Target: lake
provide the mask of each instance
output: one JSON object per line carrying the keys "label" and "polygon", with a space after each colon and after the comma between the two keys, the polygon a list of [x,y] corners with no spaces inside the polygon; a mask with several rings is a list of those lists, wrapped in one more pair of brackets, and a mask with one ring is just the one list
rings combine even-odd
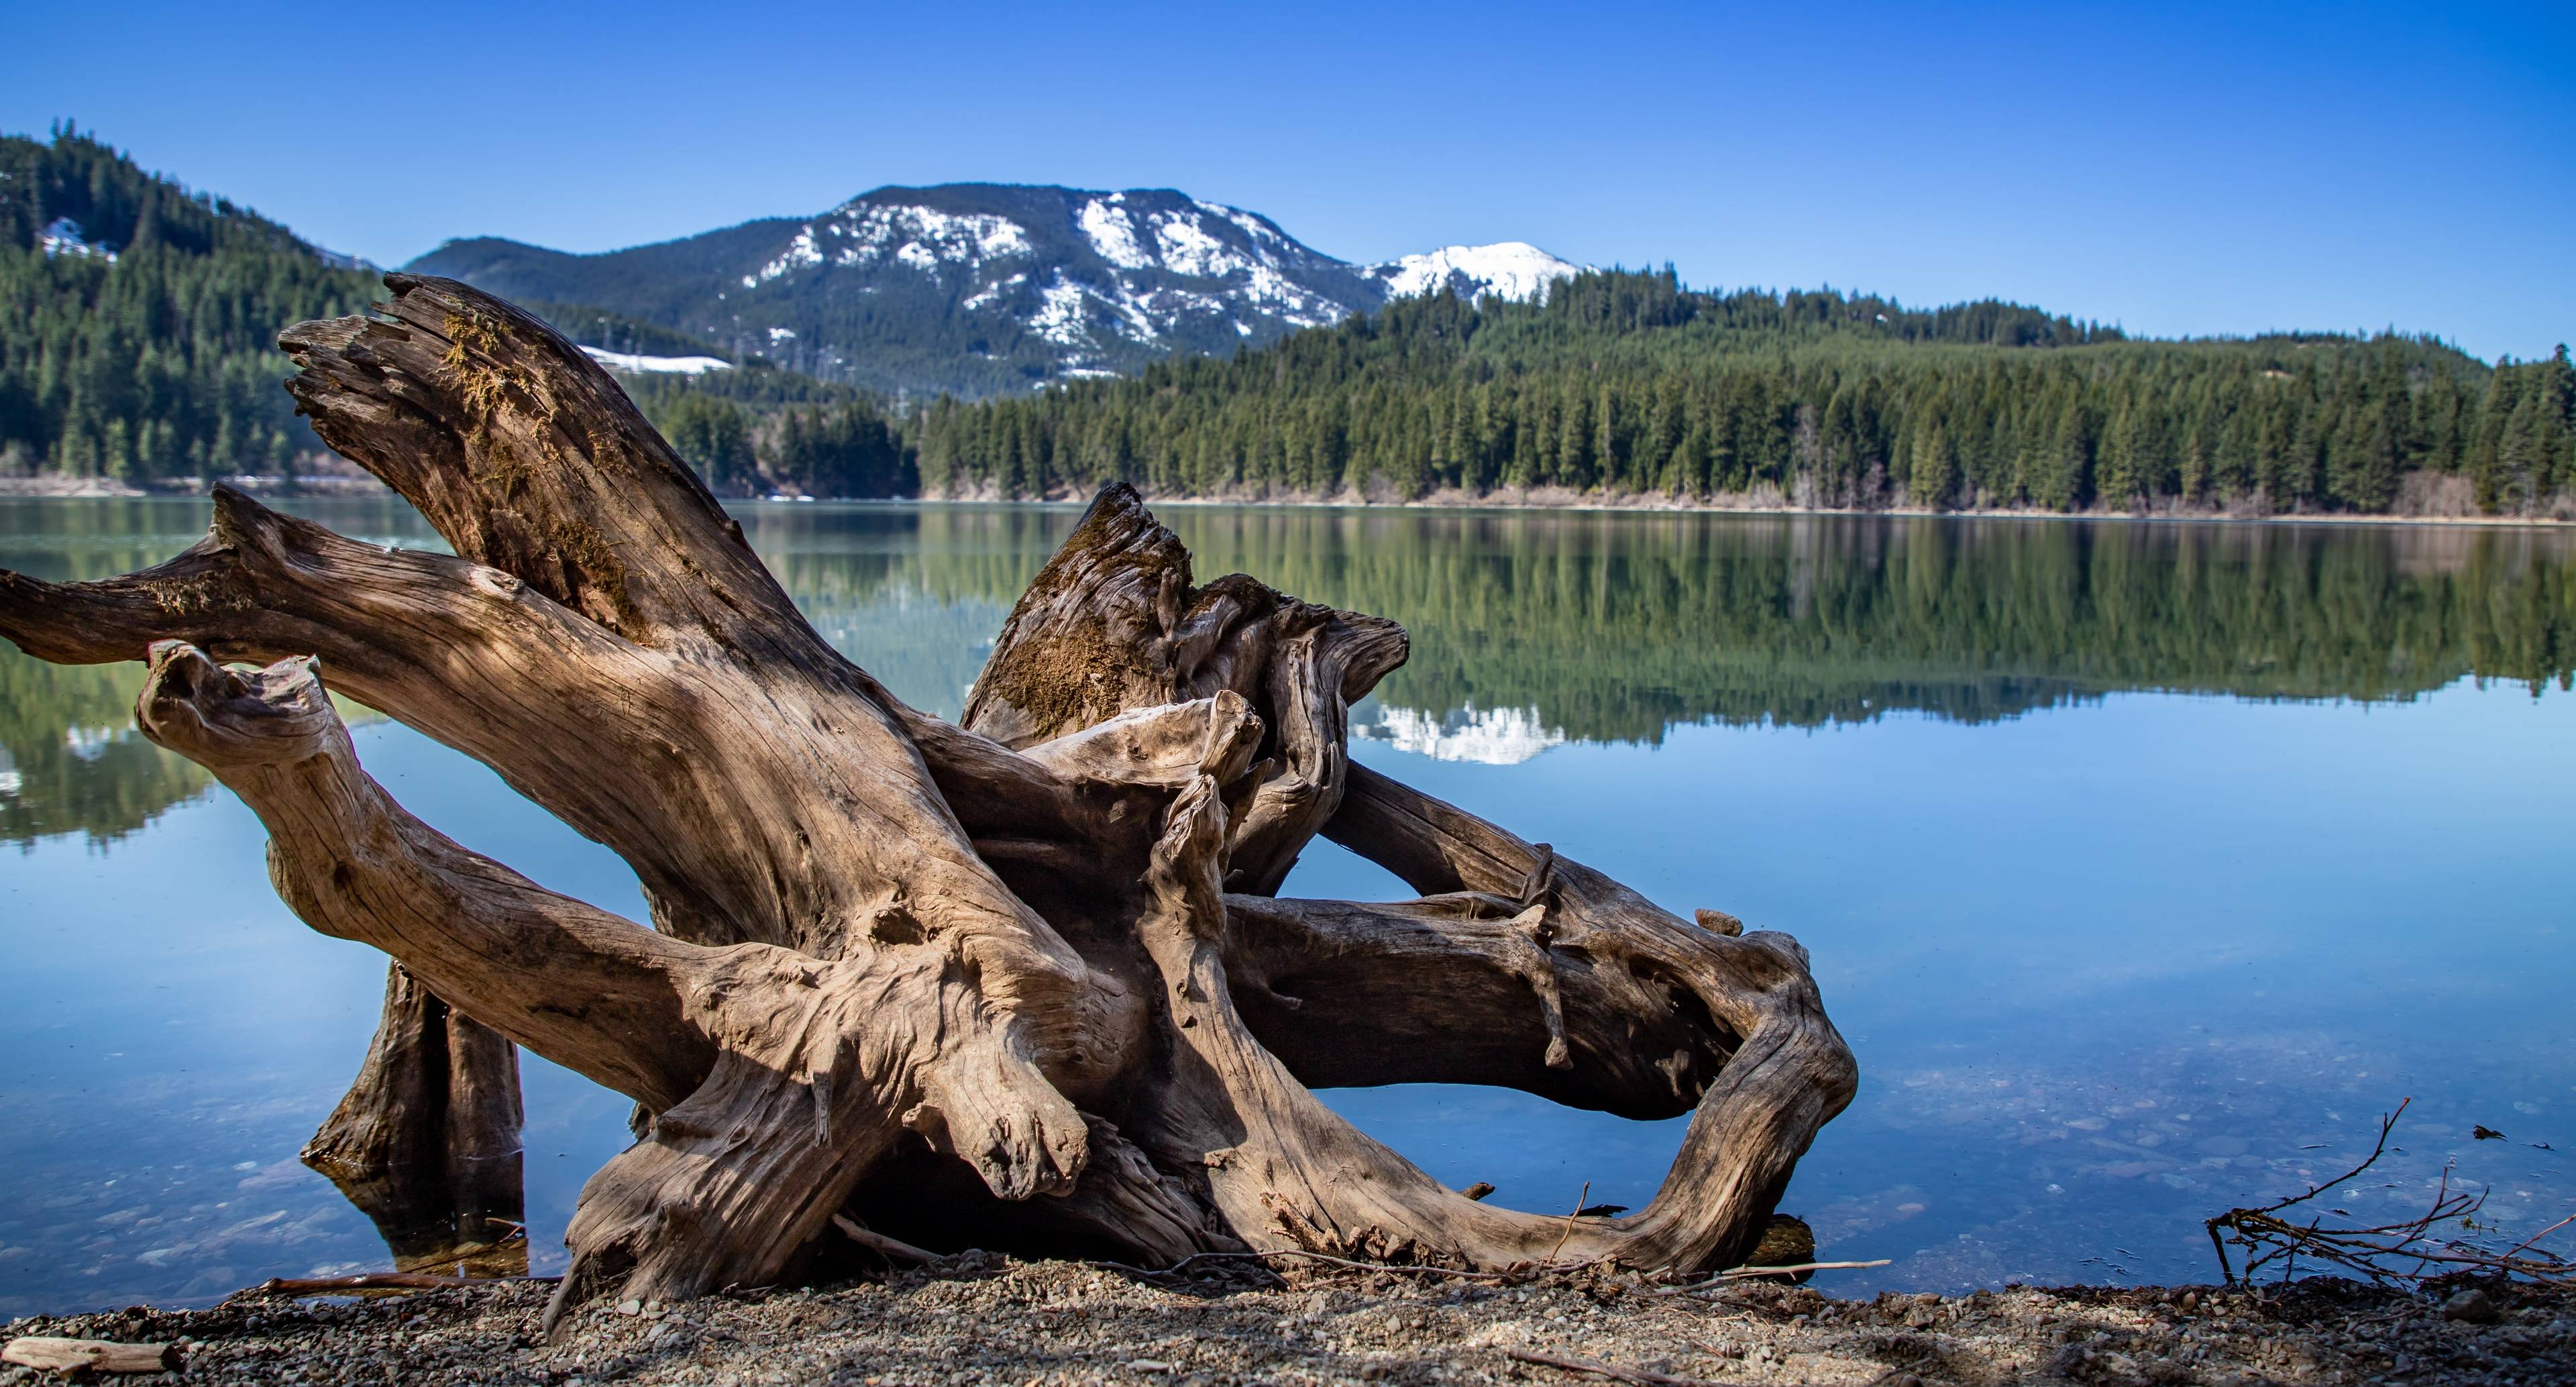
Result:
{"label": "lake", "polygon": [[[1781,1206],[1814,1224],[1825,1257],[1894,1259],[1884,1270],[1825,1274],[1829,1291],[2213,1279],[2204,1217],[2298,1190],[2367,1153],[2382,1113],[2413,1097],[2391,1156],[2334,1206],[2358,1214],[2420,1211],[2441,1172],[2492,1191],[2481,1221],[2518,1238],[2576,1207],[2576,534],[2486,528],[1167,507],[1205,578],[1239,568],[1294,594],[1402,620],[1414,655],[1355,715],[1355,757],[1618,876],[1674,909],[1714,906],[1798,937],[1863,1072],[1859,1098],[1818,1139]],[[139,665],[53,668],[0,645],[0,1105],[0,1314],[209,1301],[258,1279],[389,1266],[373,1225],[295,1155],[356,1072],[381,1000],[383,957],[302,927],[271,894],[256,820],[201,772],[132,732]],[[1076,519],[1067,507],[744,505],[747,535],[828,637],[915,705],[953,717],[1011,601]],[[1515,1208],[1646,1202],[1680,1141],[1680,1122],[1634,1123],[1490,1089],[1408,1086],[1327,1093],[1334,1106],[1454,1186],[1485,1179]],[[360,757],[412,812],[554,888],[642,919],[633,874],[465,759],[392,722],[359,721]],[[0,564],[50,578],[105,576],[160,561],[203,532],[201,502],[0,500]],[[527,1199],[535,1270],[560,1268],[562,1228],[582,1180],[627,1142],[625,1100],[528,1056]],[[1411,894],[1384,872],[1318,839],[1286,893],[1387,899]],[[338,499],[290,507],[370,541],[438,546],[400,501]]]}

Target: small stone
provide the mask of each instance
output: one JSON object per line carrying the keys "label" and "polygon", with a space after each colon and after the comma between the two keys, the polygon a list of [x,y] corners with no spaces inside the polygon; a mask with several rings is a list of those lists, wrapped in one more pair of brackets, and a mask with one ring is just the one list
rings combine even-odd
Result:
{"label": "small stone", "polygon": [[629,1317],[639,1316],[642,1312],[643,1306],[640,1300],[630,1298],[619,1302],[615,1308],[618,1314]]}
{"label": "small stone", "polygon": [[2494,1324],[2500,1322],[2502,1314],[2490,1297],[2482,1290],[2471,1288],[2456,1293],[2445,1302],[2442,1311],[2445,1318],[2457,1322],[2480,1324]]}

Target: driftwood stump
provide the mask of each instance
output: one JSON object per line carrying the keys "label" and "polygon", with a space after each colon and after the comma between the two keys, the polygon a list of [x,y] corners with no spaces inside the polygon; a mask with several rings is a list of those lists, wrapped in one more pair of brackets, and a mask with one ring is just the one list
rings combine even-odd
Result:
{"label": "driftwood stump", "polygon": [[398,962],[389,967],[383,1013],[359,1077],[301,1154],[304,1163],[327,1177],[376,1224],[402,1271],[457,1267],[494,1275],[525,1274],[522,1117],[515,1048],[505,1037],[447,1005]]}
{"label": "driftwood stump", "polygon": [[[1799,1155],[1853,1093],[1856,1072],[1794,941],[1711,912],[1684,921],[1598,872],[1347,760],[1345,710],[1406,657],[1395,623],[1297,601],[1240,574],[1197,584],[1186,551],[1126,486],[1108,488],[1012,612],[960,725],[911,710],[814,632],[710,495],[596,364],[530,316],[456,282],[395,274],[379,315],[299,325],[281,339],[302,370],[288,386],[324,438],[410,500],[453,545],[455,557],[359,544],[221,489],[208,538],[163,566],[115,580],[58,586],[0,572],[0,632],[41,659],[150,661],[136,716],[147,736],[208,767],[262,817],[278,892],[316,930],[382,947],[421,986],[493,1031],[636,1099],[641,1138],[588,1181],[567,1236],[574,1259],[556,1309],[599,1294],[672,1298],[795,1275],[871,1228],[917,1243],[1166,1260],[1244,1247],[1484,1269],[1598,1259],[1689,1272],[1731,1265],[1754,1247]],[[1493,1083],[1643,1119],[1694,1113],[1680,1156],[1650,1207],[1617,1219],[1514,1212],[1453,1192],[1324,1108],[1309,1085]],[[325,684],[463,751],[635,867],[651,905],[652,929],[543,889],[412,818],[360,769]],[[1272,894],[1317,832],[1389,868],[1425,896],[1393,904],[1290,899]],[[350,1132],[400,1115],[363,1086],[333,1127]],[[506,1048],[472,1060],[488,1100]],[[492,1143],[468,1120],[447,1144]]]}

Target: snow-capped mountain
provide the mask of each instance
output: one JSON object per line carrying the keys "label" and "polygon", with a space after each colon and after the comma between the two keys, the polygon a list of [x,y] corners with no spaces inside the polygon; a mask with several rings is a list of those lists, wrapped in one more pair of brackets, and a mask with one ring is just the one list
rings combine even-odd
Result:
{"label": "snow-capped mountain", "polygon": [[823,377],[903,392],[1007,393],[1090,376],[1123,373],[1175,352],[1220,354],[1379,307],[1390,298],[1451,288],[1468,297],[1532,298],[1580,268],[1524,243],[1449,248],[1380,265],[1356,266],[1303,246],[1266,217],[1166,190],[1090,191],[1063,188],[964,184],[875,190],[814,218],[761,221],[678,241],[583,257],[496,239],[451,241],[408,268],[456,277],[562,317],[603,310]]}
{"label": "snow-capped mountain", "polygon": [[1369,267],[1363,272],[1380,282],[1389,298],[1434,294],[1446,287],[1473,301],[1493,296],[1516,301],[1543,300],[1553,282],[1578,275],[1585,268],[1558,258],[1527,242],[1511,241],[1481,246],[1452,246]]}

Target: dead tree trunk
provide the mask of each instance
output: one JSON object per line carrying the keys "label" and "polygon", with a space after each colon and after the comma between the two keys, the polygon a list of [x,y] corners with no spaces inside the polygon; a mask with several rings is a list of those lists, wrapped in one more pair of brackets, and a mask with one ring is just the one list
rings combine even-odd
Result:
{"label": "dead tree trunk", "polygon": [[[537,321],[459,283],[397,274],[381,314],[293,328],[294,394],[325,439],[412,501],[455,548],[455,557],[366,546],[219,489],[210,536],[161,567],[100,583],[52,585],[0,572],[0,632],[42,659],[151,661],[137,716],[148,736],[207,766],[263,818],[279,893],[315,929],[380,946],[427,986],[503,1036],[635,1098],[651,1121],[583,1190],[562,1305],[605,1291],[665,1298],[792,1275],[846,1217],[911,1218],[901,1237],[1043,1251],[1086,1245],[1149,1261],[1242,1246],[1493,1269],[1555,1258],[1699,1272],[1751,1250],[1799,1155],[1852,1094],[1856,1074],[1792,939],[1674,917],[1599,873],[1347,761],[1345,711],[1406,655],[1395,623],[1296,601],[1240,575],[1197,585],[1186,553],[1126,486],[1109,487],[1013,612],[960,726],[906,708],[812,631],[721,509],[599,368]],[[1500,1084],[1641,1118],[1694,1113],[1681,1157],[1649,1208],[1617,1220],[1512,1212],[1452,1192],[1323,1108],[1308,1087],[1429,1080]],[[418,822],[361,771],[324,683],[467,753],[636,868],[652,907],[652,930],[546,891]],[[1276,899],[1273,893],[1316,832],[1382,863],[1427,895],[1391,904]]]}

